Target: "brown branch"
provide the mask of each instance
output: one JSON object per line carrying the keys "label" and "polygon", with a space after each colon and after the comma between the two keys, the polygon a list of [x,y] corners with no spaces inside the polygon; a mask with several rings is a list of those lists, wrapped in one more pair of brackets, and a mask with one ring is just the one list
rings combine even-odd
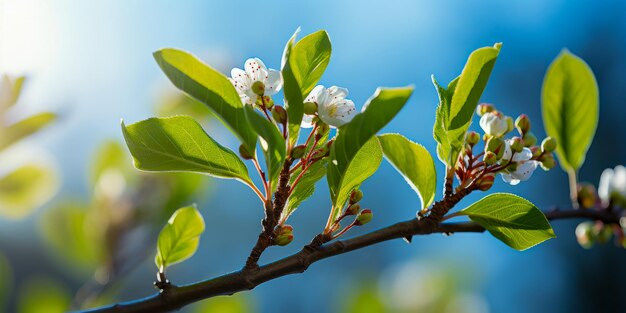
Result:
{"label": "brown branch", "polygon": [[[425,235],[437,233],[449,234],[453,233],[484,232],[484,228],[474,222],[448,223],[439,223],[434,221],[441,212],[446,211],[462,198],[462,195],[438,202],[433,207],[433,212],[436,216],[429,216],[420,220],[414,219],[402,222],[359,236],[346,240],[336,241],[322,245],[317,242],[312,242],[297,253],[269,264],[253,269],[246,269],[196,283],[178,287],[174,286],[161,292],[145,298],[84,311],[93,313],[98,312],[115,312],[119,313],[136,312],[165,312],[177,310],[186,305],[205,299],[217,296],[228,295],[243,291],[250,290],[263,283],[283,276],[304,272],[312,264],[320,260],[390,240],[402,238],[410,238],[415,235]],[[588,219],[602,221],[606,223],[619,223],[620,216],[613,212],[593,210],[553,210],[545,214],[549,220],[574,219]]]}

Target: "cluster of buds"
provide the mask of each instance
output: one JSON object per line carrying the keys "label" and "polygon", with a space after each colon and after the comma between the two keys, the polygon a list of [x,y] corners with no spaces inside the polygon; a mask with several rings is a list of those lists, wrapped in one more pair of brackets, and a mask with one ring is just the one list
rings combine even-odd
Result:
{"label": "cluster of buds", "polygon": [[[373,216],[373,212],[369,209],[362,209],[359,203],[363,196],[362,191],[356,189],[351,192],[348,204],[343,214],[340,215],[332,224],[327,233],[333,238],[337,238],[346,232],[354,226],[360,226],[364,225],[368,223],[372,220]],[[355,216],[353,222],[341,230],[342,231],[337,232],[341,226],[340,221],[349,216]]]}
{"label": "cluster of buds", "polygon": [[614,243],[618,246],[626,248],[626,225],[610,224],[606,224],[600,221],[587,221],[581,223],[576,227],[575,234],[578,242],[583,248],[588,249],[592,248],[596,244],[607,244],[614,236]]}
{"label": "cluster of buds", "polygon": [[293,231],[293,227],[285,224],[286,225],[281,225],[277,226],[274,232],[274,243],[277,245],[281,246],[285,246],[292,242],[294,238]]}
{"label": "cluster of buds", "polygon": [[[500,173],[504,181],[512,185],[516,185],[530,178],[535,169],[539,166],[547,171],[556,165],[553,153],[557,144],[555,139],[547,137],[538,146],[536,136],[530,131],[531,125],[529,117],[523,113],[516,119],[505,115],[490,104],[480,104],[477,108],[477,114],[481,117],[479,124],[484,132],[482,136],[473,131],[467,132],[465,140],[465,148],[459,158],[455,171],[461,185],[465,187],[471,185],[480,190],[486,191],[493,185],[496,174]],[[473,154],[481,139],[485,142],[483,151]],[[508,139],[504,137],[514,131],[518,133]]]}

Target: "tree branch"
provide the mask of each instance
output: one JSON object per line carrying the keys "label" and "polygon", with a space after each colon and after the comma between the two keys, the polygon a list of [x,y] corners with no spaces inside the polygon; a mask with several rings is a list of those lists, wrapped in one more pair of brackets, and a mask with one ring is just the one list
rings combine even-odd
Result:
{"label": "tree branch", "polygon": [[[336,241],[319,246],[307,245],[302,250],[295,254],[255,269],[246,269],[196,283],[179,287],[173,286],[158,293],[145,298],[84,311],[84,313],[107,312],[127,313],[134,312],[165,312],[179,309],[188,304],[212,297],[224,295],[231,295],[238,292],[249,290],[265,282],[284,276],[304,272],[312,264],[320,260],[390,240],[410,237],[416,235],[426,235],[436,233],[444,233],[483,232],[484,228],[474,222],[448,223],[434,223],[428,217],[420,220],[413,219],[395,224],[351,239]],[[620,216],[613,212],[592,210],[569,210],[555,210],[545,213],[548,220],[575,219],[588,219],[602,221],[606,223],[619,223]]]}

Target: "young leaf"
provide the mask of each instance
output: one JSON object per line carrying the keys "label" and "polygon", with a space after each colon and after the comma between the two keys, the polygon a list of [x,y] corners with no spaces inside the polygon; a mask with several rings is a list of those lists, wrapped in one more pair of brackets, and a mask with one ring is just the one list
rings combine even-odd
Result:
{"label": "young leaf", "polygon": [[57,117],[54,113],[45,112],[36,114],[19,121],[0,130],[0,150],[7,148],[18,141],[38,131],[44,127],[55,121]]}
{"label": "young leaf", "polygon": [[232,83],[225,76],[204,63],[194,56],[186,52],[175,49],[163,49],[153,53],[155,59],[163,71],[175,86],[209,107],[213,112],[241,141],[250,151],[254,151],[256,143],[256,136],[246,121],[242,102]]}
{"label": "young leaf", "polygon": [[276,183],[284,161],[286,156],[286,147],[284,138],[276,126],[268,120],[255,112],[253,108],[247,107],[245,111],[248,122],[257,133],[258,133],[260,146],[264,154],[269,179],[272,187],[276,187]]}
{"label": "young leaf", "polygon": [[456,159],[456,155],[452,156],[451,153],[451,144],[448,135],[446,126],[448,123],[448,117],[450,109],[450,103],[456,84],[458,81],[459,77],[456,78],[449,84],[447,89],[440,85],[436,80],[434,74],[430,77],[437,91],[439,99],[439,104],[436,110],[436,118],[433,130],[433,135],[438,144],[437,145],[437,153],[439,160],[449,167],[453,167]]}
{"label": "young leaf", "polygon": [[40,165],[32,164],[27,164],[20,167],[0,178],[0,215],[10,218],[18,219],[28,216],[36,208],[42,205],[53,197],[59,186],[59,180],[56,172],[51,168]]}
{"label": "young leaf", "polygon": [[0,112],[4,112],[14,105],[19,98],[25,79],[24,75],[13,79],[7,75],[3,75],[0,81]]}
{"label": "young leaf", "polygon": [[282,70],[284,82],[284,94],[287,105],[289,136],[289,144],[294,145],[297,140],[303,115],[303,101],[320,79],[329,62],[332,48],[328,34],[322,30],[306,36],[293,45],[297,31],[287,44],[284,55],[284,66]]}
{"label": "young leaf", "polygon": [[409,140],[398,134],[386,134],[377,136],[380,142],[385,156],[398,172],[402,174],[406,181],[419,196],[422,203],[422,208],[427,208],[434,200],[436,188],[436,174],[434,161],[429,152],[422,146]]}
{"label": "young leaf", "polygon": [[222,146],[211,138],[194,119],[187,116],[177,116],[168,118],[152,118],[126,126],[122,121],[122,130],[128,147],[134,159],[135,167],[141,170],[152,171],[177,171],[198,172],[218,177],[239,179],[245,182],[251,182],[246,167],[234,152]]}
{"label": "young leaf", "polygon": [[552,228],[545,216],[537,207],[527,200],[516,195],[503,193],[496,193],[485,197],[467,208],[457,213],[460,215],[466,215],[472,220],[479,224],[489,231],[492,235],[511,247],[517,250],[525,250],[538,244],[546,240],[556,237]]}
{"label": "young leaf", "polygon": [[584,61],[567,50],[563,50],[549,67],[544,79],[542,91],[542,103],[544,124],[547,134],[556,139],[558,144],[556,151],[563,169],[576,171],[582,166],[587,151],[593,139],[598,122],[599,100],[598,88],[595,77],[591,69]]}
{"label": "young leaf", "polygon": [[155,259],[156,266],[162,271],[167,267],[185,260],[191,257],[197,249],[199,242],[199,236],[204,232],[205,226],[202,216],[195,206],[189,206],[178,209],[171,217],[168,222],[159,234],[157,245],[157,253]]}
{"label": "young leaf", "polygon": [[[336,139],[332,146],[330,156],[331,162],[328,167],[328,173],[327,178],[334,207],[344,205],[339,197],[343,198],[347,197],[347,194],[342,194],[346,185],[344,181],[347,170],[362,147],[395,116],[406,103],[413,90],[412,86],[402,88],[379,88],[366,104],[361,113],[354,117],[352,121],[339,129]],[[376,139],[375,142],[369,144],[374,147],[373,151],[380,149],[380,145]],[[351,190],[346,191],[348,194]]]}
{"label": "young leaf", "polygon": [[[282,219],[289,217],[298,207],[301,203],[312,195],[315,190],[315,184],[326,175],[327,159],[322,159],[310,166],[296,185],[283,211]],[[293,173],[290,183],[292,186],[295,179],[301,172],[301,167]]]}

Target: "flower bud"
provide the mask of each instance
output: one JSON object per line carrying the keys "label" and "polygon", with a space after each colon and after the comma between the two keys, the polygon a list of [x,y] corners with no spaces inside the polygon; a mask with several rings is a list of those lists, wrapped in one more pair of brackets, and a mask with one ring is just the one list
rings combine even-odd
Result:
{"label": "flower bud", "polygon": [[595,205],[596,201],[596,191],[595,187],[591,184],[587,183],[580,183],[578,186],[577,198],[578,202],[582,208],[591,208]]}
{"label": "flower bud", "polygon": [[492,152],[496,155],[497,159],[497,160],[501,159],[505,149],[505,144],[504,142],[501,138],[493,137],[488,140],[485,148],[485,152]]}
{"label": "flower bud", "polygon": [[512,117],[508,116],[506,116],[505,119],[506,119],[507,127],[507,133],[513,131],[511,130],[515,129],[514,121],[513,121]]}
{"label": "flower bud", "polygon": [[311,115],[317,113],[317,104],[313,102],[305,102],[304,105],[304,114]]}
{"label": "flower bud", "polygon": [[529,117],[525,114],[521,114],[515,121],[515,125],[518,130],[520,134],[525,135],[530,129],[530,121]]}
{"label": "flower bud", "polygon": [[478,183],[478,189],[482,191],[486,191],[490,189],[493,185],[494,184],[495,174],[493,173],[488,173],[490,174],[486,174],[482,177]]}
{"label": "flower bud", "polygon": [[290,232],[286,234],[281,234],[275,237],[274,241],[276,245],[282,246],[286,246],[287,245],[293,241],[294,237],[293,233]]}
{"label": "flower bud", "polygon": [[495,109],[493,105],[485,103],[482,103],[477,106],[476,112],[478,116],[482,116],[486,113],[494,111],[494,109]]}
{"label": "flower bud", "polygon": [[541,151],[540,147],[535,146],[528,148],[531,150],[532,154],[532,158],[536,158],[540,156],[542,152]]}
{"label": "flower bud", "polygon": [[576,228],[575,233],[578,242],[583,248],[588,249],[592,247],[595,242],[595,236],[593,231],[594,223],[589,221],[580,223]]}
{"label": "flower bud", "polygon": [[477,132],[473,131],[471,131],[466,134],[466,143],[472,146],[476,145],[480,140],[480,136]]}
{"label": "flower bud", "polygon": [[360,201],[363,197],[363,192],[357,189],[356,189],[352,191],[350,195],[350,203],[356,203]]}
{"label": "flower bud", "polygon": [[546,153],[539,159],[541,167],[545,170],[543,171],[548,171],[556,166],[556,162],[552,153]]}
{"label": "flower bud", "polygon": [[483,161],[488,165],[492,165],[496,163],[497,162],[497,158],[496,154],[490,151],[488,151],[484,154]]}
{"label": "flower bud", "polygon": [[291,159],[296,160],[294,159],[299,159],[303,157],[306,151],[306,146],[304,145],[299,145],[292,148],[290,155]]}
{"label": "flower bud", "polygon": [[597,241],[600,243],[604,244],[608,242],[612,237],[613,236],[613,232],[612,225],[607,225],[600,222],[596,222],[593,229],[597,237]]}
{"label": "flower bud", "polygon": [[551,137],[546,137],[542,142],[541,146],[542,152],[552,152],[556,149],[557,145],[556,139],[555,139]]}
{"label": "flower bud", "polygon": [[259,81],[256,81],[252,84],[251,89],[255,94],[259,96],[263,96],[264,94],[265,89],[265,85],[263,82]]}
{"label": "flower bud", "polygon": [[529,131],[525,133],[524,132],[523,138],[525,147],[529,147],[533,146],[537,143],[537,139],[535,135],[531,132]]}
{"label": "flower bud", "polygon": [[293,232],[293,228],[291,225],[285,224],[283,225],[279,225],[276,230],[276,234],[279,235],[292,233]]}
{"label": "flower bud", "polygon": [[358,214],[361,208],[359,204],[357,203],[349,205],[349,206],[346,210],[345,215],[350,216],[350,215],[354,215]]}
{"label": "flower bud", "polygon": [[369,209],[363,209],[358,215],[355,222],[355,225],[359,226],[364,225],[368,223],[372,220],[373,216],[373,214],[371,210]]}
{"label": "flower bud", "polygon": [[515,136],[517,137],[513,137],[510,141],[510,147],[513,152],[518,153],[522,152],[523,148],[524,148],[524,144],[523,140],[519,137]]}
{"label": "flower bud", "polygon": [[248,160],[253,158],[253,154],[249,152],[247,148],[243,145],[240,145],[239,148],[239,153],[242,158]]}
{"label": "flower bud", "polygon": [[278,123],[281,124],[285,124],[287,121],[287,113],[285,109],[281,106],[274,106],[271,111],[273,119]]}
{"label": "flower bud", "polygon": [[507,132],[508,128],[507,122],[505,117],[501,113],[497,111],[492,111],[494,112],[489,112],[484,114],[481,118],[479,122],[480,127],[482,128],[485,133],[490,135],[494,137],[501,137]]}

